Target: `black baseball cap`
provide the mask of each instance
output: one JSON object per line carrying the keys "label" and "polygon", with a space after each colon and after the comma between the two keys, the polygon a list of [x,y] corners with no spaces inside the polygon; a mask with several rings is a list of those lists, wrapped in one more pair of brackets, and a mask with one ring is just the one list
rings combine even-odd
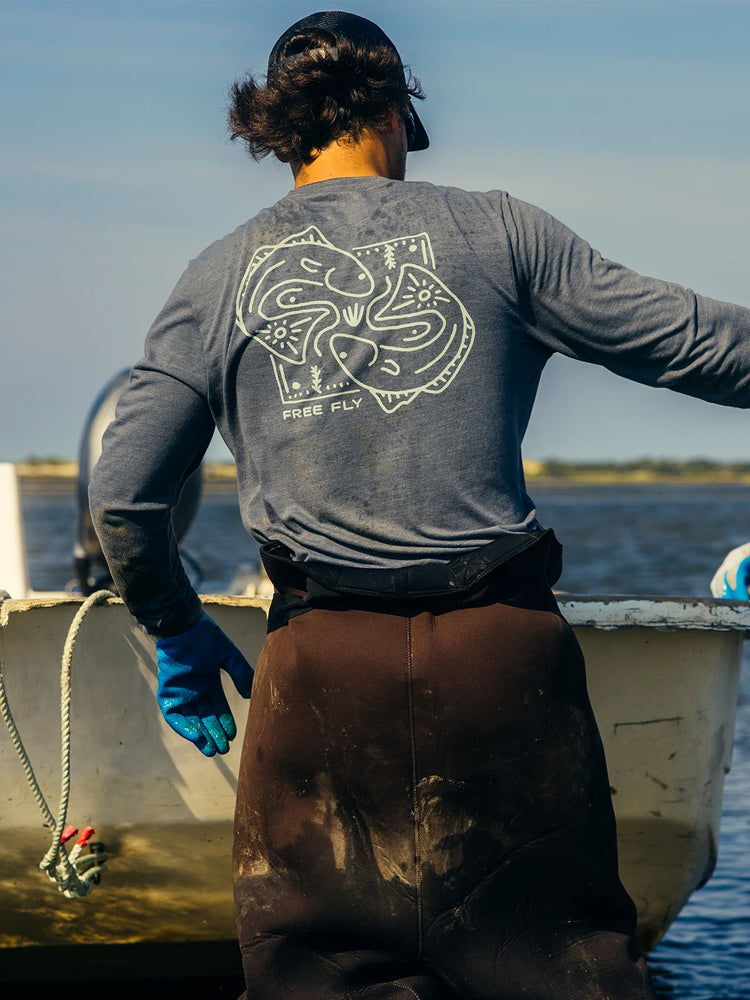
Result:
{"label": "black baseball cap", "polygon": [[[269,77],[282,68],[285,61],[279,56],[291,38],[309,31],[325,32],[330,36],[334,44],[341,40],[348,40],[357,44],[388,47],[392,50],[403,67],[398,51],[393,43],[377,24],[359,15],[341,11],[321,11],[307,16],[294,23],[280,36],[270,53],[268,64],[268,73]],[[429,145],[429,138],[417,113],[410,100],[409,107],[413,122],[408,151],[416,151],[427,149]]]}

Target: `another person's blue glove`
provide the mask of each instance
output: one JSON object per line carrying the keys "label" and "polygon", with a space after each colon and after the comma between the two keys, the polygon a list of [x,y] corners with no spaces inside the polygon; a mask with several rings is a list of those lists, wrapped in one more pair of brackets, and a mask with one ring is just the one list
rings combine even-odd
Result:
{"label": "another person's blue glove", "polygon": [[750,582],[750,543],[747,543],[730,551],[713,577],[711,583],[711,592],[713,596],[718,598],[742,600],[746,601],[750,600],[748,589]]}
{"label": "another person's blue glove", "polygon": [[206,756],[228,753],[230,741],[236,736],[236,725],[221,685],[220,668],[231,676],[239,695],[249,698],[253,680],[253,670],[242,654],[205,611],[197,623],[185,631],[173,636],[156,640],[158,679],[157,699],[164,718],[174,731],[194,744]]}

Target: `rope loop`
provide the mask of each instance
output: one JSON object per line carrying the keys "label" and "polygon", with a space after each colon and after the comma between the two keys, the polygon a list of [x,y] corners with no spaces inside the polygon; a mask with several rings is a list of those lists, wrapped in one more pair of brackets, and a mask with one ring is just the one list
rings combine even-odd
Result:
{"label": "rope loop", "polygon": [[[71,664],[77,638],[84,619],[93,606],[105,603],[117,596],[107,590],[99,590],[92,594],[81,604],[69,628],[62,655],[60,683],[61,693],[61,785],[57,820],[49,808],[37,780],[10,709],[3,679],[2,664],[0,662],[0,711],[8,729],[11,740],[20,759],[30,787],[43,815],[45,826],[53,829],[51,845],[39,866],[67,899],[79,898],[89,894],[105,869],[106,854],[100,851],[85,855],[81,853],[89,838],[95,831],[88,827],[68,855],[65,843],[68,838],[66,825],[71,783],[70,753],[71,737],[70,715],[71,707]],[[0,606],[6,598],[5,592],[0,592]]]}

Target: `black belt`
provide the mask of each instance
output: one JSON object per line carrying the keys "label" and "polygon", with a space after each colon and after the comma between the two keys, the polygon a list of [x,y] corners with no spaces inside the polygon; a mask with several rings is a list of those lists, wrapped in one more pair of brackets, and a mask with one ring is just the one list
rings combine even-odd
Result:
{"label": "black belt", "polygon": [[547,591],[559,578],[562,568],[562,549],[552,530],[509,534],[445,563],[429,565],[411,565],[389,569],[362,569],[294,560],[291,551],[278,542],[266,543],[260,550],[264,567],[277,592],[269,614],[269,632],[285,624],[289,618],[317,607],[375,607],[379,610],[404,612],[427,606],[440,610],[472,604],[484,599],[498,600],[521,591],[542,587]]}

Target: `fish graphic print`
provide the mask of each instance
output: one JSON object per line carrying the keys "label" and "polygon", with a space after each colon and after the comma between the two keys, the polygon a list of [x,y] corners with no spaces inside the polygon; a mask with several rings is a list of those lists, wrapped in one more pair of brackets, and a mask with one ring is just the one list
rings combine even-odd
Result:
{"label": "fish graphic print", "polygon": [[429,237],[424,233],[346,250],[334,245],[314,226],[275,244],[258,248],[247,267],[236,298],[236,322],[241,331],[268,351],[283,405],[297,405],[353,393],[368,392],[387,414],[412,402],[421,393],[441,394],[457,375],[473,345],[475,329],[471,317],[457,296],[438,277]]}

